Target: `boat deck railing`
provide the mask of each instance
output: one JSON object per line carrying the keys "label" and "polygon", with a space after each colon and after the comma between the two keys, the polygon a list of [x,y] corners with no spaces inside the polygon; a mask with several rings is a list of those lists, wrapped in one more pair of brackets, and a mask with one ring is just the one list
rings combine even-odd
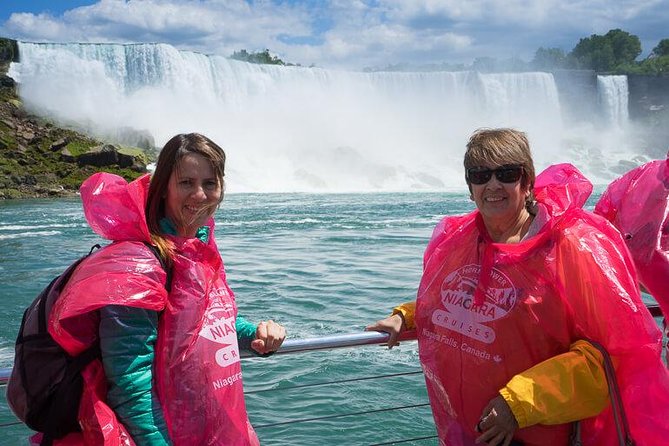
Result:
{"label": "boat deck railing", "polygon": [[[312,351],[321,350],[368,345],[382,345],[386,343],[389,337],[389,334],[372,331],[347,334],[343,334],[300,339],[286,339],[280,348],[271,355],[280,355]],[[11,368],[0,368],[0,385],[6,385],[11,373]],[[416,334],[414,330],[403,332],[397,340],[402,341],[416,340]],[[257,355],[245,350],[240,350],[241,359],[258,357]]]}
{"label": "boat deck railing", "polygon": [[[377,332],[357,332],[359,333],[343,334],[301,339],[287,339],[274,355],[282,355],[332,349],[370,345],[381,345],[387,343],[388,334]],[[254,424],[254,429],[259,430],[298,423],[316,422],[349,417],[361,417],[376,413],[403,410],[429,406],[429,402],[425,401],[414,404],[393,406],[369,410],[337,413],[323,416],[294,419],[269,423],[262,423]],[[413,371],[353,378],[297,385],[287,387],[252,390],[246,391],[245,394],[251,394],[308,388],[362,381],[384,379],[390,379],[415,375],[422,375],[422,370],[418,369]],[[434,431],[421,436],[412,438],[406,438],[370,444],[369,446],[380,446],[412,443],[425,440],[435,439]],[[11,373],[11,368],[0,368],[0,386],[6,385]],[[400,336],[399,341],[411,341],[416,339],[416,331],[406,331]],[[649,304],[648,308],[654,317],[662,316],[659,306]],[[22,424],[19,420],[0,423],[0,429]],[[256,357],[252,353],[244,351],[239,353],[243,359]]]}
{"label": "boat deck railing", "polygon": [[[388,334],[377,332],[360,332],[356,333],[343,334],[301,339],[286,339],[280,349],[272,355],[279,355],[294,354],[324,350],[371,345],[382,345],[388,342]],[[363,417],[378,413],[406,410],[430,406],[426,400],[415,404],[405,404],[360,411],[347,411],[345,403],[337,408],[337,413],[318,416],[291,419],[267,423],[253,423],[254,428],[261,434],[262,430],[300,423],[307,423],[326,422],[330,420],[344,419],[348,417]],[[419,367],[415,370],[396,373],[358,377],[274,388],[251,390],[244,391],[246,395],[293,390],[298,390],[356,382],[409,377],[413,375],[422,376],[422,371]],[[400,438],[389,441],[384,438],[382,442],[370,443],[367,446],[378,446],[412,444],[432,444],[421,442],[436,439],[436,435],[433,431],[409,438]],[[5,386],[11,374],[11,368],[0,368],[0,386]],[[416,335],[414,331],[406,331],[400,336],[399,341],[416,341]],[[7,428],[23,424],[10,413],[14,421],[0,423],[0,428]],[[252,353],[242,350],[240,354],[243,360],[258,357]]]}

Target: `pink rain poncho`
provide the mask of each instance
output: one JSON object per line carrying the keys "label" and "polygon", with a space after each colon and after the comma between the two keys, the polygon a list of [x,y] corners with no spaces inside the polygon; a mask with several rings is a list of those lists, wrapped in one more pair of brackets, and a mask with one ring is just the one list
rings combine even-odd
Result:
{"label": "pink rain poncho", "polygon": [[603,216],[612,223],[622,234],[632,255],[639,277],[639,281],[658,302],[664,315],[669,315],[669,152],[666,159],[650,162],[630,171],[610,184],[596,205],[595,212]]}
{"label": "pink rain poncho", "polygon": [[[591,184],[571,165],[557,165],[548,169],[537,178],[535,192],[537,202],[548,212],[549,220],[535,236],[515,244],[499,244],[491,241],[478,211],[462,216],[446,217],[439,223],[425,252],[424,271],[417,297],[415,318],[421,363],[441,444],[450,446],[473,445],[477,435],[475,428],[485,406],[512,377],[547,359],[568,351],[572,343],[579,339],[594,340],[606,347],[616,365],[616,372],[632,433],[638,445],[665,445],[669,437],[669,376],[660,359],[660,332],[641,301],[631,260],[618,232],[603,219],[581,209],[591,190]],[[581,421],[583,445],[611,446],[617,443],[610,405],[599,416]],[[515,436],[525,445],[567,445],[571,424],[535,425],[519,430]]]}
{"label": "pink rain poncho", "polygon": [[[81,186],[81,195],[87,220],[96,233],[115,242],[95,253],[78,268],[55,306],[50,319],[50,333],[70,354],[78,354],[97,340],[98,320],[96,309],[109,304],[140,307],[162,312],[159,323],[155,362],[155,372],[158,396],[161,402],[171,439],[175,445],[258,445],[258,440],[247,418],[243,393],[240,362],[235,327],[237,310],[233,293],[226,284],[223,266],[213,235],[213,219],[208,224],[211,228],[209,241],[206,245],[197,239],[172,238],[176,248],[170,294],[164,289],[166,274],[155,255],[142,243],[150,241],[144,210],[150,177],[145,176],[129,184],[117,175],[94,174]],[[132,440],[106,403],[106,382],[101,362],[96,359],[84,371],[84,389],[79,412],[83,432],[70,435],[55,443],[62,445],[133,445]]]}

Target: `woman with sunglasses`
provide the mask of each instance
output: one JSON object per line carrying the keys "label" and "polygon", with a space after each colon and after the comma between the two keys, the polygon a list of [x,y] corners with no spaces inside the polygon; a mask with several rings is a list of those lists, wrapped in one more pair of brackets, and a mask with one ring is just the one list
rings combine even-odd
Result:
{"label": "woman with sunglasses", "polygon": [[464,158],[465,178],[477,210],[467,215],[445,217],[436,227],[424,255],[424,270],[416,301],[395,308],[392,315],[366,328],[390,333],[388,344],[392,348],[402,331],[416,328],[420,359],[441,445],[521,445],[563,446],[568,445],[574,424],[579,419],[582,444],[604,446],[618,444],[600,344],[612,358],[631,432],[638,445],[660,445],[669,437],[669,376],[660,359],[661,334],[641,300],[632,264],[619,234],[605,220],[581,209],[593,187],[571,164],[552,166],[536,178],[529,144],[524,133],[510,129],[482,129],[471,135]]}

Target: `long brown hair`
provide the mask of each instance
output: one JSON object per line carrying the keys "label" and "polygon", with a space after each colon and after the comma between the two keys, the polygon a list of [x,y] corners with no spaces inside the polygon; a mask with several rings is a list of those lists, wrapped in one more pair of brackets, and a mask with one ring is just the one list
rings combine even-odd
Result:
{"label": "long brown hair", "polygon": [[155,171],[151,178],[145,211],[147,224],[151,235],[152,242],[159,250],[163,258],[171,265],[174,246],[162,233],[160,227],[160,221],[165,215],[165,199],[167,194],[169,182],[174,172],[178,172],[181,160],[188,154],[198,154],[209,160],[221,187],[221,196],[219,204],[223,199],[225,160],[226,156],[222,148],[204,135],[196,133],[174,135],[163,147],[158,158]]}

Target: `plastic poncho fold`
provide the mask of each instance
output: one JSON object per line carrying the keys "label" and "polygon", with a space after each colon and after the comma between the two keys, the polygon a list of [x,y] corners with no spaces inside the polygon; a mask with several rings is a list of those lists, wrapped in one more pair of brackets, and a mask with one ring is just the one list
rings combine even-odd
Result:
{"label": "plastic poncho fold", "polygon": [[[242,385],[240,360],[235,329],[236,307],[233,293],[227,285],[223,265],[214,239],[213,220],[209,220],[210,236],[207,245],[197,239],[171,238],[176,248],[169,296],[164,287],[166,274],[156,257],[143,243],[151,241],[144,212],[150,177],[144,176],[130,183],[115,175],[100,173],[92,176],[82,184],[81,193],[85,216],[95,233],[114,242],[91,255],[81,264],[64,290],[51,314],[49,329],[55,339],[69,352],[75,354],[97,341],[99,319],[95,310],[109,304],[134,306],[161,312],[154,369],[158,397],[161,401],[171,440],[176,445],[208,444],[213,445],[258,445],[258,440],[247,418]],[[106,382],[101,362],[96,360],[84,370],[84,389],[78,414],[84,432],[71,435],[55,443],[61,445],[133,445],[132,439],[106,403]]]}
{"label": "plastic poncho fold", "polygon": [[658,302],[664,315],[669,315],[669,152],[666,159],[649,162],[628,172],[611,183],[602,195],[595,207],[595,212],[609,220],[621,232],[632,255],[639,277],[639,281]]}
{"label": "plastic poncho fold", "polygon": [[[424,271],[417,295],[415,320],[421,362],[441,445],[473,445],[477,435],[475,428],[483,409],[514,376],[545,360],[568,351],[571,344],[580,339],[596,341],[605,346],[616,365],[616,374],[632,432],[638,445],[662,445],[669,436],[669,378],[660,358],[660,332],[641,300],[631,259],[619,233],[605,220],[581,209],[592,189],[590,184],[573,166],[564,164],[551,167],[538,176],[535,187],[536,200],[547,212],[550,218],[535,236],[514,244],[494,243],[488,235],[478,210],[463,216],[445,217],[437,226],[425,252]],[[567,445],[571,424],[535,425],[517,431],[514,437],[526,445]],[[610,406],[598,416],[582,421],[583,445],[602,446],[617,444]]]}

